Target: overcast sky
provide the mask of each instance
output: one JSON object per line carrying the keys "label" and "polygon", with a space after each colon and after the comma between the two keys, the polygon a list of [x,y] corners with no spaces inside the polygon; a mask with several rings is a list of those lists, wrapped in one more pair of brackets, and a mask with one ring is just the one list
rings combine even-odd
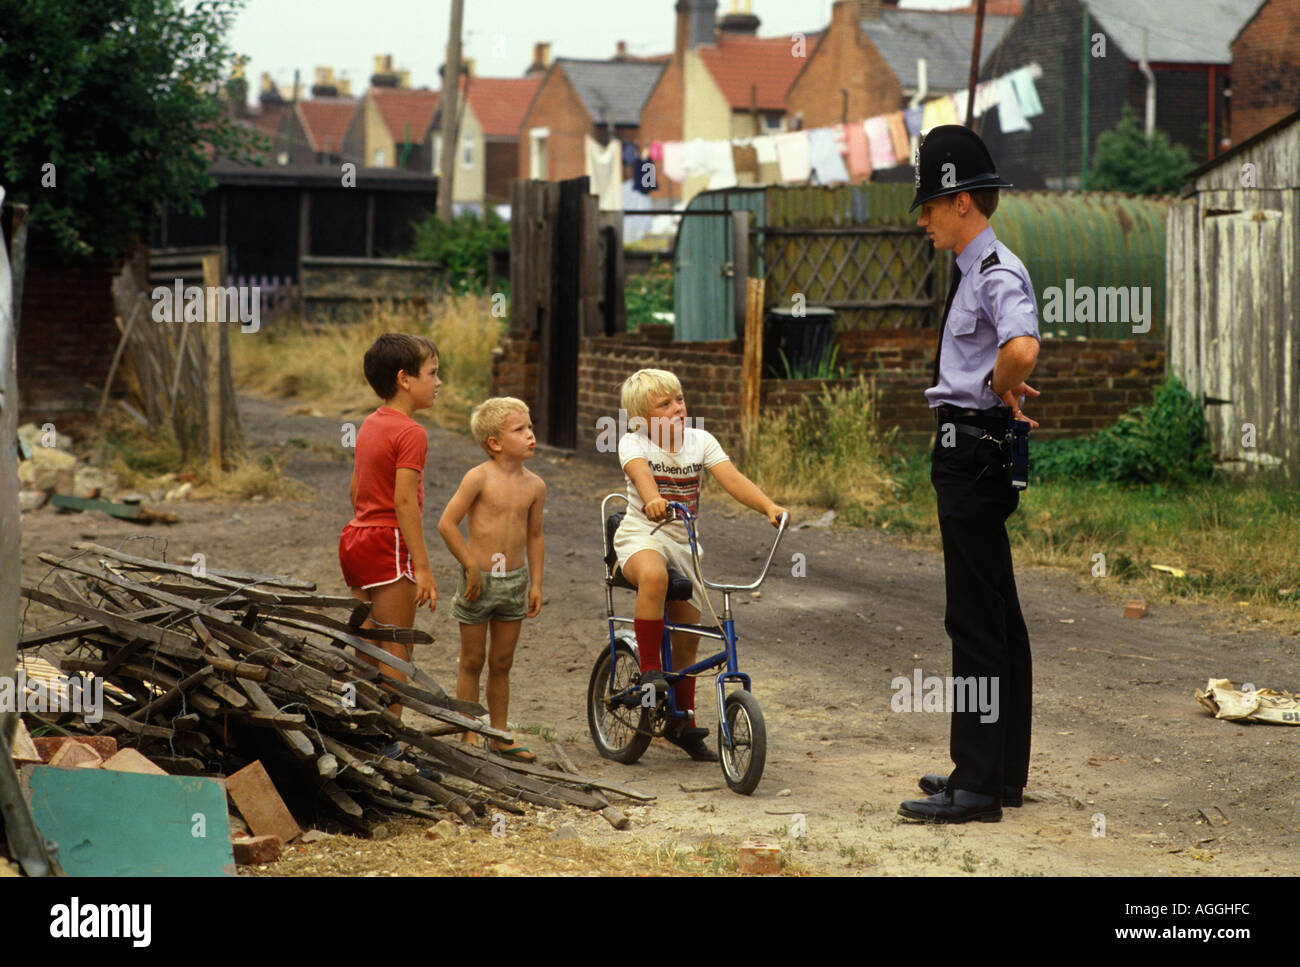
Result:
{"label": "overcast sky", "polygon": [[[250,96],[255,98],[261,72],[270,72],[288,97],[295,68],[301,71],[304,94],[309,89],[316,66],[329,66],[351,78],[354,96],[367,88],[375,54],[393,54],[395,69],[409,69],[412,87],[438,87],[437,70],[444,58],[450,15],[450,0],[248,0],[230,36],[233,49],[249,57]],[[635,56],[670,52],[674,33],[674,0],[464,0],[463,56],[475,58],[475,72],[483,76],[520,77],[532,59],[534,43],[549,40],[553,56],[604,58],[612,56],[620,39]],[[760,19],[760,36],[771,36],[818,29],[828,24],[832,0],[752,0],[752,10]],[[903,5],[962,6],[970,0],[908,0]],[[719,14],[732,10],[732,0],[719,0]]]}

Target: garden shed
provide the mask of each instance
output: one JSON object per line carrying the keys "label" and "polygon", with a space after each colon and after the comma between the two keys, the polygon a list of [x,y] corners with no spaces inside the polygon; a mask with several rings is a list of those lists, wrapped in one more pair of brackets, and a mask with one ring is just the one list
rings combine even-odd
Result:
{"label": "garden shed", "polygon": [[1170,280],[1168,327],[1168,362],[1193,394],[1205,399],[1212,446],[1221,457],[1251,466],[1284,468],[1293,479],[1300,473],[1300,292],[1295,269],[1300,248],[1300,191],[1295,174],[1300,163],[1300,114],[1298,110],[1192,172],[1190,183],[1168,213],[1167,275]]}

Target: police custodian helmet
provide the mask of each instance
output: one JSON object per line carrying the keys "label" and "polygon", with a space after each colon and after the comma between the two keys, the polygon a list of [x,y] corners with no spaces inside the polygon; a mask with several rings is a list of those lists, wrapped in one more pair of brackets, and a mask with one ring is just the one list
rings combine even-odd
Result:
{"label": "police custodian helmet", "polygon": [[935,198],[960,192],[984,189],[1014,187],[997,176],[992,157],[978,134],[964,126],[952,124],[936,126],[920,135],[915,170],[916,195],[909,211]]}

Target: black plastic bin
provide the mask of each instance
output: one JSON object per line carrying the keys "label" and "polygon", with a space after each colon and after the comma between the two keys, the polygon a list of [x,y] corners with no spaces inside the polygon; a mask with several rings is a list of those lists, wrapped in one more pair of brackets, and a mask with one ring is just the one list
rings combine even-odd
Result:
{"label": "black plastic bin", "polygon": [[794,309],[782,307],[767,310],[765,317],[763,358],[765,377],[787,378],[786,368],[779,353],[784,353],[794,374],[812,372],[822,360],[832,340],[836,310],[825,307],[808,307],[796,314]]}

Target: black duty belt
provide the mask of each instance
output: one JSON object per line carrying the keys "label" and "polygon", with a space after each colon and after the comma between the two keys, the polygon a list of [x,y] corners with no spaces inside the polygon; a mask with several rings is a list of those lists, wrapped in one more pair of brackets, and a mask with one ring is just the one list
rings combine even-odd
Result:
{"label": "black duty belt", "polygon": [[1004,422],[1010,418],[1010,411],[1008,407],[1002,406],[997,406],[984,409],[965,409],[946,404],[942,404],[932,410],[939,425],[946,422],[965,423],[984,421],[989,422]]}

